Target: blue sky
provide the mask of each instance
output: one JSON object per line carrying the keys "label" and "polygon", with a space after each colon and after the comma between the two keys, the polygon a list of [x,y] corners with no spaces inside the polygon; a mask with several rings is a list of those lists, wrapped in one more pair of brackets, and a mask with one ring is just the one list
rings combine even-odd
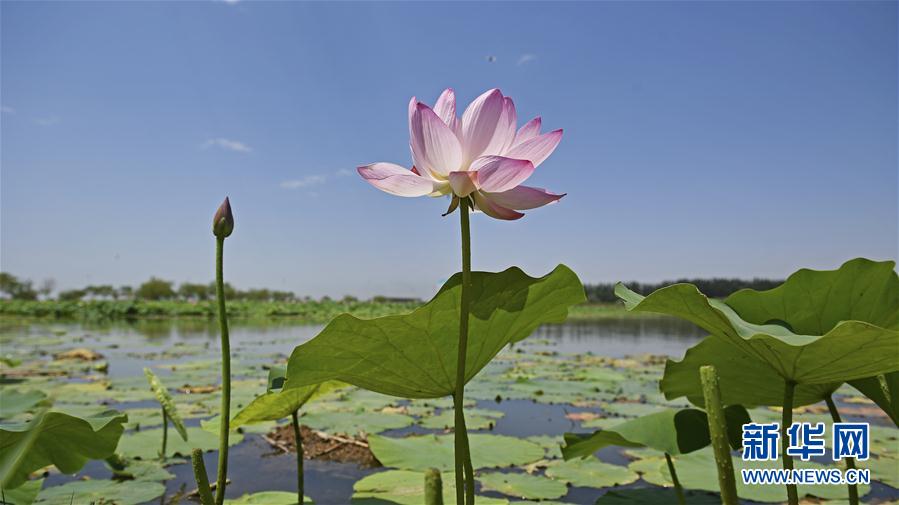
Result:
{"label": "blue sky", "polygon": [[517,222],[498,222],[479,215],[473,221],[473,267],[493,271],[515,264],[538,276],[565,262],[586,281],[657,280],[688,276],[783,276],[799,267],[832,268],[852,257],[897,258],[897,2],[471,3],[302,3],[244,2],[3,2],[0,88],[2,103],[2,270],[37,280],[52,277],[62,289],[92,283],[135,284],[153,275],[180,281],[208,281],[213,277],[211,218],[222,197],[231,195],[237,226],[226,247],[226,276],[235,286],[284,288],[315,296],[430,295],[459,265],[458,216],[442,218],[446,200],[393,198],[363,183],[354,167],[378,160],[409,164],[406,106],[411,95],[431,103],[444,87],[454,87],[463,105],[493,86],[515,99],[521,121],[541,114],[546,129],[565,128],[562,144],[532,177],[532,184],[569,194],[557,205],[536,210]]}

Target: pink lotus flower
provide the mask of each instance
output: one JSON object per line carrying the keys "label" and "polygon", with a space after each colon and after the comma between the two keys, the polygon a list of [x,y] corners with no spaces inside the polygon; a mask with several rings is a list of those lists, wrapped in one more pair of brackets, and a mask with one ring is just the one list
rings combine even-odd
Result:
{"label": "pink lotus flower", "polygon": [[456,116],[455,93],[447,88],[439,97],[433,109],[412,97],[409,106],[410,145],[414,164],[411,170],[392,163],[380,162],[358,167],[358,171],[365,180],[382,191],[403,197],[454,195],[447,214],[456,209],[460,198],[471,197],[475,209],[497,219],[512,220],[521,218],[524,214],[518,211],[536,208],[558,201],[565,194],[556,194],[537,188],[521,185],[554,150],[562,138],[562,129],[540,135],[541,118],[534,118],[516,131],[516,111],[511,98],[503,96],[498,89],[489,90],[474,100],[463,113],[461,119]]}

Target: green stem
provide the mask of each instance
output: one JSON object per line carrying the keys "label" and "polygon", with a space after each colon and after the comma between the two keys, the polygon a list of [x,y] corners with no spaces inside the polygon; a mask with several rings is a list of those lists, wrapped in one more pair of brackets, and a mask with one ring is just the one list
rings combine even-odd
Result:
{"label": "green stem", "polygon": [[292,414],[292,424],[295,438],[295,442],[297,463],[297,490],[298,504],[304,504],[304,453],[303,444],[298,417],[298,411],[294,411]]}
{"label": "green stem", "polygon": [[[788,431],[792,423],[792,409],[796,383],[790,380],[785,381],[783,408],[782,416],[781,437],[782,467],[786,470],[794,470],[794,463],[792,457],[786,452],[790,445]],[[787,484],[788,501],[789,505],[798,505],[798,491],[795,484]]]}
{"label": "green stem", "polygon": [[474,485],[473,470],[470,458],[469,444],[464,416],[464,393],[470,306],[471,260],[469,211],[469,202],[467,198],[462,198],[460,204],[462,251],[462,276],[458,352],[457,364],[456,389],[454,396],[455,422],[454,426],[456,483],[457,505],[474,505]]}
{"label": "green stem", "polygon": [[724,409],[720,394],[719,380],[715,367],[711,365],[705,365],[700,368],[700,376],[708,420],[711,442],[717,465],[718,478],[722,501],[723,505],[738,505],[738,501],[734,471],[727,431],[727,423]]}
{"label": "green stem", "polygon": [[214,501],[210,487],[203,457],[203,451],[196,447],[192,452],[191,457],[194,474],[198,489],[198,494],[202,505],[214,505]]}
{"label": "green stem", "polygon": [[[831,395],[829,395],[824,399],[834,423],[840,423],[843,422]],[[856,484],[848,484],[849,505],[859,505],[859,499],[858,488]],[[855,469],[855,459],[850,457],[851,458],[846,458],[846,465],[848,469]]]}
{"label": "green stem", "polygon": [[677,499],[679,505],[686,505],[686,501],[683,489],[679,481],[671,456],[666,452],[665,456],[669,472],[672,479],[673,484]]}
{"label": "green stem", "polygon": [[167,415],[164,406],[162,409],[162,421],[163,425],[162,438],[162,445],[160,455],[160,459],[164,460],[166,459],[167,439],[168,416]]}
{"label": "green stem", "polygon": [[223,259],[224,237],[217,237],[216,258],[216,288],[221,336],[222,373],[221,382],[221,403],[219,439],[216,497],[215,501],[216,505],[222,505],[224,500],[227,475],[230,413],[230,348],[224,290]]}
{"label": "green stem", "polygon": [[425,474],[425,505],[444,505],[442,487],[442,481],[440,471],[435,468],[429,468]]}

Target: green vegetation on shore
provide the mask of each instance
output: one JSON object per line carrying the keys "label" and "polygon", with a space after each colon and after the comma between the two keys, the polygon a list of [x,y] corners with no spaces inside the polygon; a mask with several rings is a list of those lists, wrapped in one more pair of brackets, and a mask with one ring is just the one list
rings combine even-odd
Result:
{"label": "green vegetation on shore", "polygon": [[[190,301],[174,300],[164,301],[142,300],[94,300],[90,301],[28,300],[1,300],[0,305],[0,316],[86,320],[158,318],[213,318],[216,314],[215,304],[211,301]],[[279,302],[269,301],[235,301],[228,305],[229,315],[238,318],[258,318],[289,317],[313,323],[324,323],[342,313],[347,312],[362,319],[409,312],[420,306],[422,302],[412,301],[386,301],[378,300],[360,301],[349,299],[339,301],[324,299],[319,301],[311,300]],[[588,320],[609,317],[639,317],[626,312],[620,304],[594,304],[588,303],[571,308],[568,320]]]}

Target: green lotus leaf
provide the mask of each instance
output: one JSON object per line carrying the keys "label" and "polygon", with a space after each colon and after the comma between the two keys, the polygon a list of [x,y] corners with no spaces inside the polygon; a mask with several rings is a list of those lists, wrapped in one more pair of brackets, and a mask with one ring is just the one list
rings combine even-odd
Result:
{"label": "green lotus leaf", "polygon": [[[421,505],[424,501],[424,473],[406,470],[389,470],[369,475],[354,483],[352,505]],[[443,491],[443,500],[445,504],[455,503],[455,473],[445,471],[442,475]],[[480,505],[509,505],[509,500],[478,496],[476,501]]]}
{"label": "green lotus leaf", "polygon": [[110,480],[86,480],[70,482],[59,486],[50,487],[41,491],[35,504],[58,505],[87,504],[100,504],[135,505],[143,504],[162,496],[165,492],[165,486],[161,483],[143,480],[139,480],[119,482]]}
{"label": "green lotus leaf", "polygon": [[[704,365],[714,365],[718,374],[722,401],[726,404],[781,406],[783,401],[785,384],[783,377],[778,374],[776,370],[763,361],[735,350],[732,344],[725,340],[715,336],[709,336],[688,350],[681,361],[667,360],[663,377],[659,385],[667,399],[685,397],[695,405],[704,406],[704,400],[699,373],[700,367]],[[823,400],[839,388],[840,382],[820,384],[798,384],[794,390],[793,407],[813,404]]]}
{"label": "green lotus leaf", "polygon": [[144,368],[144,372],[150,385],[152,391],[165,412],[166,415],[172,423],[183,440],[188,441],[187,431],[179,414],[175,403],[168,390],[158,377],[154,374],[150,368]]}
{"label": "green lotus leaf", "polygon": [[481,489],[485,491],[495,491],[514,498],[541,500],[559,498],[567,494],[568,489],[565,483],[542,476],[519,473],[508,473],[492,472],[481,474],[476,478],[481,485]]}
{"label": "green lotus leaf", "polygon": [[114,411],[106,411],[100,414],[83,418],[56,411],[44,411],[36,415],[29,423],[0,424],[0,486],[10,489],[17,487],[26,481],[30,473],[49,465],[54,465],[63,473],[71,474],[80,470],[88,460],[105,458],[113,454],[124,429],[127,415]]}
{"label": "green lotus leaf", "polygon": [[[442,471],[450,471],[454,469],[454,435],[428,435],[399,438],[372,435],[367,438],[372,452],[384,466],[408,470],[424,471],[432,467]],[[526,464],[539,460],[544,457],[544,449],[537,444],[509,436],[474,433],[469,435],[472,462],[474,469]]]}
{"label": "green lotus leaf", "polygon": [[[428,303],[408,314],[363,320],[344,313],[331,321],[318,336],[296,348],[289,359],[286,389],[307,386],[328,380],[339,380],[376,392],[407,398],[437,398],[451,395],[455,390],[461,274],[455,274]],[[471,278],[471,313],[465,377],[466,384],[507,344],[524,339],[542,324],[563,322],[570,306],[586,301],[582,283],[568,267],[560,265],[549,274],[540,278],[533,278],[514,267],[499,273],[473,272]]]}
{"label": "green lotus leaf", "polygon": [[290,416],[309,401],[345,386],[345,384],[335,381],[331,381],[288,389],[279,389],[273,388],[273,384],[283,384],[283,374],[279,375],[284,369],[277,371],[273,368],[269,376],[269,390],[264,394],[257,397],[245,407],[231,420],[230,426],[233,431],[244,425],[266,421],[276,421]]}
{"label": "green lotus leaf", "polygon": [[9,419],[23,413],[31,411],[37,407],[46,406],[49,402],[45,393],[37,390],[26,390],[4,387],[0,396],[0,419]]}
{"label": "green lotus leaf", "polygon": [[[563,457],[567,460],[579,457],[586,457],[606,446],[647,447],[673,455],[690,453],[710,445],[710,438],[707,413],[697,409],[669,409],[626,421],[613,427],[597,431],[592,434],[565,433],[565,444],[562,448]],[[731,405],[724,410],[728,428],[729,441],[735,449],[740,448],[742,436],[742,424],[752,422],[746,409],[738,405]]]}
{"label": "green lotus leaf", "polygon": [[820,272],[801,270],[791,276],[782,286],[763,292],[742,290],[721,301],[707,298],[691,284],[677,284],[660,289],[645,297],[631,291],[619,283],[614,290],[629,310],[664,313],[688,320],[731,344],[733,349],[728,353],[764,363],[784,380],[801,384],[833,384],[899,371],[899,330],[895,329],[899,303],[899,286],[893,262],[878,263],[863,259],[848,261],[837,271]]}

